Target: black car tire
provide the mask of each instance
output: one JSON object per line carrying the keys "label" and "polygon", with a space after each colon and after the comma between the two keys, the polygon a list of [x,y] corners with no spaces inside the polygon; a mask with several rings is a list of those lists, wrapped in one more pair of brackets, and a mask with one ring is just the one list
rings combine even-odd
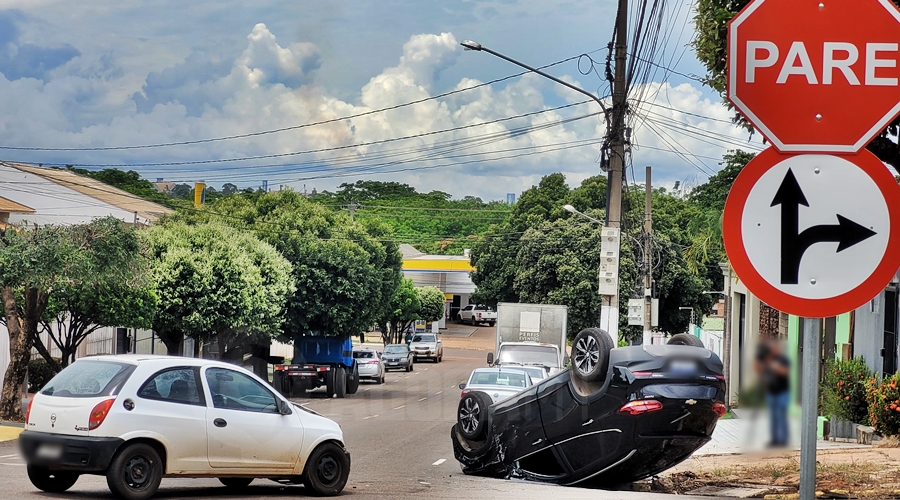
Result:
{"label": "black car tire", "polygon": [[45,492],[52,493],[60,493],[64,492],[73,486],[80,476],[77,473],[64,471],[52,471],[47,467],[27,464],[27,474],[32,484],[37,488]]}
{"label": "black car tire", "polygon": [[488,394],[480,391],[471,391],[462,397],[458,405],[457,416],[457,426],[459,434],[465,439],[475,441],[482,439],[486,431],[488,416],[488,408],[492,405],[492,400]]}
{"label": "black car tire", "polygon": [[154,447],[144,443],[136,443],[125,447],[116,454],[107,470],[106,475],[108,487],[115,497],[127,500],[146,500],[153,496],[158,490],[164,470],[163,463]]}
{"label": "black car tire", "polygon": [[488,323],[489,325],[489,327],[493,327],[495,326],[495,322],[494,323],[493,321]]}
{"label": "black car tire", "polygon": [[219,478],[219,481],[225,486],[231,488],[238,489],[242,489],[248,487],[252,482],[254,478]]}
{"label": "black car tire", "polygon": [[333,442],[326,442],[315,449],[310,455],[301,477],[304,485],[313,494],[317,496],[334,496],[339,494],[346,485],[350,470],[350,460],[345,450]]}
{"label": "black car tire", "polygon": [[700,339],[696,336],[685,333],[680,333],[675,335],[667,341],[667,345],[682,345],[703,348],[705,347]]}
{"label": "black car tire", "polygon": [[334,371],[334,393],[337,398],[344,398],[347,394],[347,376],[346,371],[344,367],[338,366]]}
{"label": "black car tire", "polygon": [[379,377],[381,378],[376,379],[376,384],[380,385],[385,383],[385,375],[383,374]]}
{"label": "black car tire", "polygon": [[587,328],[577,334],[572,344],[572,371],[576,377],[585,382],[593,382],[601,380],[605,377],[609,364],[609,354],[613,347],[612,339],[606,332],[598,328]]}
{"label": "black car tire", "polygon": [[354,394],[359,390],[360,380],[358,363],[354,360],[351,372],[347,378],[347,394]]}

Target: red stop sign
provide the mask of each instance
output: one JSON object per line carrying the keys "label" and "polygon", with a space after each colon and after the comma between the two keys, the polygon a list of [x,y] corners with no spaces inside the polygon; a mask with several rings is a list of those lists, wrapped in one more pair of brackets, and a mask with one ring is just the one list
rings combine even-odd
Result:
{"label": "red stop sign", "polygon": [[729,54],[728,97],[737,108],[781,152],[815,152],[856,153],[867,145],[900,111],[900,63],[900,11],[888,0],[753,0],[729,24]]}

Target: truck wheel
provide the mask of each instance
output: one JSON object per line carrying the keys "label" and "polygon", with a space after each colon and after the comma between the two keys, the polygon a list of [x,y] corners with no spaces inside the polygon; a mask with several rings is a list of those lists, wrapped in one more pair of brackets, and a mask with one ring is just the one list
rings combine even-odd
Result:
{"label": "truck wheel", "polygon": [[459,432],[465,439],[475,441],[480,440],[484,435],[487,425],[488,409],[492,403],[492,401],[489,395],[480,391],[472,391],[463,396],[458,404],[457,419],[457,427]]}
{"label": "truck wheel", "polygon": [[606,332],[598,328],[587,328],[578,333],[572,344],[572,371],[579,379],[585,382],[592,382],[601,380],[605,377],[609,364],[609,353],[613,347],[612,340]]}
{"label": "truck wheel", "polygon": [[675,335],[667,341],[667,345],[681,345],[704,348],[702,341],[696,336],[685,333],[680,333]]}
{"label": "truck wheel", "polygon": [[325,380],[326,394],[329,399],[335,395],[335,380],[336,378],[335,369],[330,369],[325,372]]}
{"label": "truck wheel", "polygon": [[489,325],[489,327],[493,327],[495,326],[495,322],[492,321],[488,323]]}
{"label": "truck wheel", "polygon": [[334,371],[334,393],[337,398],[344,398],[347,393],[347,376],[345,368],[338,366]]}
{"label": "truck wheel", "polygon": [[360,383],[359,369],[356,361],[354,361],[351,372],[347,375],[347,394],[355,394],[358,390]]}

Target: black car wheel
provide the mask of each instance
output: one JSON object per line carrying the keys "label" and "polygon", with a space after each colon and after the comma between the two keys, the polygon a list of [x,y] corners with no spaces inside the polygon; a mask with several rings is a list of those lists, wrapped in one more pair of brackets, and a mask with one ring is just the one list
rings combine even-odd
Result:
{"label": "black car wheel", "polygon": [[219,478],[219,481],[225,486],[230,488],[239,489],[245,488],[249,486],[252,482],[254,478]]}
{"label": "black car wheel", "polygon": [[606,332],[598,328],[587,328],[578,333],[573,342],[571,359],[573,372],[579,379],[585,382],[592,382],[600,380],[606,375],[609,363],[609,353],[613,347],[612,340]]}
{"label": "black car wheel", "polygon": [[469,440],[478,440],[483,437],[487,425],[488,409],[492,403],[492,401],[489,395],[480,391],[472,391],[463,396],[458,405],[457,418],[458,430],[461,436]]}
{"label": "black car wheel", "polygon": [[313,494],[320,496],[334,496],[339,494],[346,485],[350,470],[350,461],[346,451],[335,443],[328,442],[321,445],[312,452],[308,459],[302,475],[302,481],[306,488],[310,489]]}
{"label": "black car wheel", "polygon": [[34,486],[43,491],[50,493],[62,493],[72,487],[79,478],[79,474],[71,472],[59,471],[52,471],[46,467],[29,464],[27,466],[27,473],[30,480]]}
{"label": "black car wheel", "polygon": [[675,335],[667,341],[667,345],[681,345],[704,348],[702,341],[696,336],[685,333],[680,333]]}
{"label": "black car wheel", "polygon": [[334,371],[334,376],[333,380],[334,386],[334,393],[337,398],[344,398],[347,393],[347,379],[346,370],[342,366],[338,366]]}
{"label": "black car wheel", "polygon": [[163,473],[163,465],[159,455],[152,446],[142,443],[137,443],[126,447],[117,454],[110,465],[106,474],[108,486],[114,496],[127,500],[144,500],[153,496],[159,488]]}

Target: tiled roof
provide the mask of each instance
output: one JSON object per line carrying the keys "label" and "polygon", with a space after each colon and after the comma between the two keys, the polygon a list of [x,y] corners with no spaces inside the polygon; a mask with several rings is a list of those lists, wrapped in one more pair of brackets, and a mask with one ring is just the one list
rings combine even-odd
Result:
{"label": "tiled roof", "polygon": [[0,196],[0,212],[21,213],[35,213],[35,210],[31,208]]}

